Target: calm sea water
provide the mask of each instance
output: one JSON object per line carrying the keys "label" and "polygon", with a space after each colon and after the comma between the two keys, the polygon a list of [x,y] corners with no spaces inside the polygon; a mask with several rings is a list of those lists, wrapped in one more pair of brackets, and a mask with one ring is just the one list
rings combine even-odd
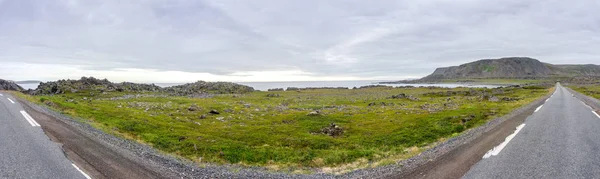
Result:
{"label": "calm sea water", "polygon": [[[269,89],[278,88],[296,87],[300,88],[315,87],[346,87],[350,88],[357,87],[372,85],[377,85],[378,81],[304,81],[300,82],[236,82],[244,85],[250,86],[258,90],[265,91]],[[408,86],[441,87],[455,88],[458,87],[464,87],[485,88],[483,87],[491,88],[500,87],[493,85],[482,85],[460,84],[382,84],[388,86]],[[156,83],[157,86],[166,87],[180,85],[184,83]],[[37,88],[38,84],[18,84],[27,89],[33,89]]]}

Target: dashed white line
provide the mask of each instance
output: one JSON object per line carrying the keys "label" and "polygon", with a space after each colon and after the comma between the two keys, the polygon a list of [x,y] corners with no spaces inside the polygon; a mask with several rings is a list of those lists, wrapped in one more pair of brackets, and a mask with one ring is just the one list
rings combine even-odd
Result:
{"label": "dashed white line", "polygon": [[36,122],[29,114],[24,111],[20,111],[20,113],[24,116],[28,123],[30,123],[30,125],[34,127],[36,126],[40,126],[39,123]]}
{"label": "dashed white line", "polygon": [[593,111],[592,111],[599,119],[600,117],[600,116],[597,112]]}
{"label": "dashed white line", "polygon": [[537,112],[545,105],[542,105],[538,107],[535,111],[536,112]]}
{"label": "dashed white line", "polygon": [[15,102],[9,98],[7,98],[11,103],[15,104]]}
{"label": "dashed white line", "polygon": [[522,128],[524,128],[525,124],[520,124],[516,129],[514,133],[506,137],[505,141],[499,145],[495,147],[486,153],[483,157],[484,159],[489,157],[498,155],[515,136],[519,133]]}
{"label": "dashed white line", "polygon": [[3,94],[0,94],[0,96],[3,96]]}
{"label": "dashed white line", "polygon": [[81,173],[83,174],[86,179],[91,179],[91,177],[84,172],[78,167],[74,164],[71,165]]}

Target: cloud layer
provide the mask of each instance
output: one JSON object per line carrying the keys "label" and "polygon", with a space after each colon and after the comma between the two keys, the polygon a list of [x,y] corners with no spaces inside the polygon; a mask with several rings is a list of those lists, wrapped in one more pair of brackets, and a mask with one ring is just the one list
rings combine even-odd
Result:
{"label": "cloud layer", "polygon": [[[394,79],[424,76],[439,66],[455,65],[479,59],[509,56],[529,56],[551,63],[598,63],[600,42],[600,3],[590,0],[573,1],[495,0],[429,0],[414,1],[306,0],[302,1],[272,0],[250,1],[224,0],[149,0],[129,1],[107,0],[102,1],[80,0],[0,0],[0,76],[11,79],[39,79],[46,80],[91,75],[111,77],[127,81],[184,81],[207,80],[250,81],[313,80],[318,79],[338,80],[359,79]],[[140,77],[136,73],[146,74]]]}

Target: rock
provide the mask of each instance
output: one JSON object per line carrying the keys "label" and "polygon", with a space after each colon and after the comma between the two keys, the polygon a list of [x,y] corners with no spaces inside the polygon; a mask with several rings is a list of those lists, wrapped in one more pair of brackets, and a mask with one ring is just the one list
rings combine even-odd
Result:
{"label": "rock", "polygon": [[178,138],[179,142],[180,142],[187,139],[187,137],[183,136],[181,136]]}
{"label": "rock", "polygon": [[420,99],[415,97],[411,95],[410,95],[406,98],[412,101],[419,101]]}
{"label": "rock", "polygon": [[0,79],[0,90],[4,90],[19,91],[24,91],[24,89],[20,86],[19,85],[12,81],[11,81]]}
{"label": "rock", "polygon": [[491,102],[499,102],[500,100],[498,97],[494,96],[490,97],[488,100]]}
{"label": "rock", "polygon": [[322,131],[319,131],[323,134],[333,137],[337,137],[342,135],[344,132],[343,128],[339,126],[334,123],[331,123],[330,125],[320,130]]}
{"label": "rock", "polygon": [[203,114],[203,115],[200,116],[199,119],[206,119],[207,117],[207,116]]}
{"label": "rock", "polygon": [[231,109],[225,109],[224,112],[228,113],[232,113],[235,111]]}
{"label": "rock", "polygon": [[308,116],[319,116],[320,115],[320,111],[316,110],[318,111],[313,111],[309,113],[308,112]]}
{"label": "rock", "polygon": [[407,95],[403,93],[396,95],[394,95],[390,98],[395,99],[403,99],[407,97]]}
{"label": "rock", "polygon": [[222,117],[217,117],[216,119],[220,121],[224,122],[224,119],[226,118]]}
{"label": "rock", "polygon": [[219,111],[212,109],[214,110],[212,110],[208,113],[213,114],[217,115],[221,113],[219,112],[217,112]]}
{"label": "rock", "polygon": [[250,108],[251,106],[251,104],[244,104],[245,109],[246,108]]}
{"label": "rock", "polygon": [[419,101],[420,99],[415,97],[411,95],[407,95],[407,94],[402,93],[400,94],[391,96],[390,98],[393,99],[408,99],[412,101]]}
{"label": "rock", "polygon": [[51,101],[47,100],[43,102],[45,103],[44,104],[51,107],[57,107],[57,105]]}
{"label": "rock", "polygon": [[517,101],[521,99],[518,98],[512,98],[508,97],[504,97],[500,100],[505,101]]}
{"label": "rock", "polygon": [[476,118],[476,116],[472,114],[471,115],[465,116],[464,115],[462,120],[461,120],[463,124],[463,125],[468,122]]}
{"label": "rock", "polygon": [[280,97],[280,94],[276,94],[272,93],[271,94],[267,94],[267,97]]}
{"label": "rock", "polygon": [[188,111],[198,111],[199,109],[199,108],[196,104],[192,104],[189,108],[188,106]]}

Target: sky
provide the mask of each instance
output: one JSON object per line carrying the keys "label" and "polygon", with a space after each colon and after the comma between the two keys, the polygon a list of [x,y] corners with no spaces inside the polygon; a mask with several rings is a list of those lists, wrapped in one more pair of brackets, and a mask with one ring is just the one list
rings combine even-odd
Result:
{"label": "sky", "polygon": [[240,82],[259,81],[325,81],[348,80],[395,80],[417,78],[428,75],[437,67],[452,66],[481,59],[519,56],[536,58],[544,62],[559,64],[600,64],[600,1],[588,0],[400,0],[208,0],[0,0],[0,78],[14,80],[38,80],[77,79],[83,76],[106,78],[112,81],[151,82],[234,81]]}

